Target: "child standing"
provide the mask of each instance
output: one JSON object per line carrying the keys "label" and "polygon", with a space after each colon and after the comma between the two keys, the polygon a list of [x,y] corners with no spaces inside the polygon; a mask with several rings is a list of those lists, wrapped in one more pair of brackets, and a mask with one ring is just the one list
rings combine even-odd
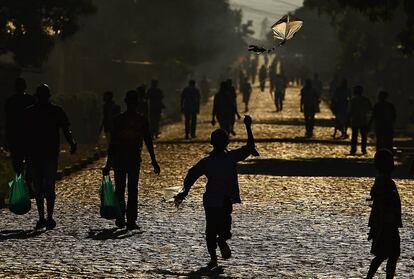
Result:
{"label": "child standing", "polygon": [[211,135],[211,143],[213,150],[210,155],[201,160],[189,170],[184,182],[184,186],[180,193],[175,196],[175,203],[178,207],[188,194],[189,190],[199,177],[205,175],[208,180],[203,198],[203,204],[205,209],[206,221],[206,239],[208,251],[211,259],[207,267],[212,268],[217,267],[217,260],[216,249],[218,244],[223,259],[227,259],[231,257],[231,251],[226,241],[231,238],[231,221],[232,205],[235,203],[241,203],[237,174],[237,162],[244,160],[250,155],[259,156],[255,148],[254,138],[251,128],[252,118],[246,115],[244,121],[248,137],[247,144],[241,148],[230,151],[226,149],[229,142],[229,137],[226,131],[219,129],[215,130]]}
{"label": "child standing", "polygon": [[399,228],[402,227],[401,212],[401,204],[399,194],[396,185],[392,179],[391,174],[394,167],[394,162],[392,153],[388,150],[382,149],[375,154],[375,166],[379,173],[372,188],[370,193],[371,197],[369,200],[373,201],[371,213],[369,219],[369,226],[370,228],[368,240],[373,240],[372,245],[371,252],[376,257],[372,260],[367,277],[368,279],[372,278],[383,261],[387,259],[386,274],[387,279],[393,278],[395,274],[396,266],[400,253],[400,245]]}

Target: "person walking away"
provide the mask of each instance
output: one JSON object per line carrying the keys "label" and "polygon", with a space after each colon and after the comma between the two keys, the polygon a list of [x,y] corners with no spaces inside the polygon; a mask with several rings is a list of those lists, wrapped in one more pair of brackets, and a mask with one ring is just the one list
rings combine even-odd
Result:
{"label": "person walking away", "polygon": [[388,101],[388,93],[385,91],[380,91],[378,95],[378,100],[373,109],[372,117],[370,123],[374,123],[376,138],[376,147],[377,151],[383,149],[393,150],[394,125],[397,117],[395,108],[393,104]]}
{"label": "person walking away", "polygon": [[266,81],[267,75],[267,70],[265,65],[262,65],[259,71],[259,79],[261,92],[264,92],[265,88]]}
{"label": "person walking away", "polygon": [[149,113],[150,129],[152,136],[153,139],[158,138],[160,133],[159,128],[161,117],[161,115],[162,111],[165,107],[163,103],[163,94],[162,90],[158,88],[158,81],[156,80],[152,80],[151,85],[151,86],[148,90],[147,94],[149,105]]}
{"label": "person walking away", "polygon": [[363,154],[367,153],[366,149],[367,143],[367,136],[369,123],[368,122],[368,114],[372,111],[372,106],[370,101],[367,97],[363,96],[363,86],[354,86],[354,95],[350,103],[350,118],[352,130],[351,148],[350,155],[355,155],[357,149],[358,135],[361,132],[361,149]]}
{"label": "person walking away", "polygon": [[146,94],[146,90],[144,85],[142,85],[137,88],[138,100],[138,104],[137,111],[142,114],[148,119],[148,99]]}
{"label": "person walking away", "polygon": [[371,262],[369,270],[366,279],[372,279],[377,270],[383,261],[387,260],[386,271],[386,278],[390,279],[394,278],[397,262],[400,255],[400,241],[399,230],[402,226],[401,209],[401,202],[397,187],[391,176],[394,166],[393,154],[390,150],[382,149],[375,154],[375,166],[378,171],[378,175],[370,192],[371,198],[366,200],[373,202],[368,224],[370,228],[368,236],[368,240],[372,240],[371,252],[375,257]]}
{"label": "person walking away", "polygon": [[273,94],[276,86],[276,80],[277,76],[276,67],[277,62],[274,59],[269,68],[269,74],[270,90],[270,94]]}
{"label": "person walking away", "polygon": [[233,112],[230,118],[230,134],[235,135],[236,135],[234,128],[236,118],[236,116],[239,120],[241,117],[238,111],[237,99],[237,95],[235,87],[233,85],[232,79],[228,79],[226,83],[226,92],[229,96],[230,107],[229,108],[233,110]]}
{"label": "person walking away", "polygon": [[258,63],[258,57],[254,56],[250,59],[250,63],[249,67],[248,74],[251,79],[252,84],[254,85],[256,80],[257,71]]}
{"label": "person walking away", "polygon": [[35,98],[25,92],[27,87],[26,82],[23,78],[17,78],[14,83],[15,93],[8,98],[5,103],[5,126],[6,150],[9,151],[13,170],[17,174],[22,174],[24,170],[25,153],[24,150],[24,110],[35,103]]}
{"label": "person walking away", "polygon": [[188,86],[182,91],[181,98],[181,109],[184,114],[185,118],[185,139],[189,139],[190,132],[191,134],[191,138],[195,138],[196,136],[197,114],[199,114],[200,108],[200,98],[201,98],[199,90],[196,88],[196,84],[194,80],[190,80]]}
{"label": "person walking away", "polygon": [[[25,147],[29,162],[29,165],[33,179],[33,183],[39,218],[39,219],[34,229],[41,229],[45,227],[49,230],[54,229],[56,225],[53,215],[56,197],[55,188],[56,176],[58,165],[58,161],[60,150],[60,130],[62,130],[64,136],[70,147],[70,154],[76,153],[77,145],[72,135],[68,118],[64,110],[60,107],[55,105],[50,102],[50,89],[45,83],[37,88],[36,95],[37,100],[35,104],[25,109],[24,116]],[[45,219],[44,204],[44,200],[46,200],[47,210],[47,219]]]}
{"label": "person walking away", "polygon": [[242,84],[241,82],[241,87],[240,87],[243,98],[243,101],[245,105],[245,112],[248,112],[249,108],[249,104],[250,98],[252,91],[252,87],[247,78],[245,78],[243,82]]}
{"label": "person walking away", "polygon": [[[155,174],[160,174],[160,168],[156,159],[150,130],[147,118],[141,112],[140,114],[137,110],[139,100],[137,91],[128,91],[124,100],[127,107],[126,111],[117,116],[114,120],[114,128],[112,132],[111,141],[108,150],[108,155],[106,164],[102,171],[104,176],[108,176],[112,167],[114,171],[115,181],[115,192],[120,206],[121,216],[117,218],[115,223],[117,227],[122,228],[126,225],[128,230],[140,229],[137,223],[138,209],[138,185],[141,161],[142,146],[144,141],[149,153]],[[125,202],[125,192],[127,186],[128,188],[128,203]],[[125,214],[127,221],[125,223]]]}
{"label": "person walking away", "polygon": [[320,107],[321,99],[323,91],[323,85],[319,77],[318,73],[315,73],[314,76],[314,78],[312,82],[313,87],[317,95],[316,104],[316,113],[319,113],[320,111]]}
{"label": "person walking away", "polygon": [[280,74],[277,74],[275,80],[275,92],[274,99],[276,107],[276,111],[279,112],[283,110],[283,103],[285,95],[286,87],[286,81],[284,77]]}
{"label": "person walking away", "polygon": [[315,110],[316,114],[320,112],[320,105],[323,92],[323,86],[322,82],[319,78],[319,74],[315,72],[314,77],[312,83],[314,89],[317,95]]}
{"label": "person walking away", "polygon": [[349,101],[351,96],[351,92],[349,88],[348,89],[348,84],[346,79],[344,79],[339,87],[334,91],[331,103],[331,109],[335,116],[335,129],[333,137],[335,138],[338,129],[341,133],[341,138],[345,139],[348,137],[347,132],[347,124],[349,112]]}
{"label": "person walking away", "polygon": [[231,122],[232,124],[231,118],[234,117],[234,108],[232,108],[233,104],[232,100],[227,92],[227,82],[221,82],[219,91],[214,97],[212,116],[212,120],[211,122],[214,127],[217,118],[217,120],[221,129],[225,130],[229,134],[231,130]]}
{"label": "person walking away", "polygon": [[305,84],[301,91],[301,113],[302,111],[304,113],[305,123],[306,132],[305,136],[311,138],[309,137],[313,137],[313,133],[315,117],[316,107],[317,94],[312,85],[312,81],[308,79],[309,80],[306,80]]}
{"label": "person walking away", "polygon": [[259,155],[255,148],[254,138],[251,127],[252,119],[247,115],[244,120],[247,132],[247,144],[241,148],[230,151],[227,151],[227,146],[229,142],[229,137],[226,131],[219,129],[214,131],[211,135],[211,143],[213,149],[210,155],[201,160],[189,170],[184,180],[184,188],[174,197],[176,206],[179,206],[186,197],[194,183],[204,174],[207,178],[206,190],[203,197],[203,202],[206,218],[206,236],[207,248],[210,256],[210,260],[207,266],[211,268],[217,267],[217,260],[216,249],[218,244],[223,259],[229,259],[231,256],[231,251],[227,242],[231,237],[232,216],[231,216],[233,204],[241,203],[237,174],[237,163],[244,160],[250,155]]}
{"label": "person walking away", "polygon": [[99,130],[99,134],[103,131],[104,131],[105,137],[107,144],[108,146],[110,141],[110,137],[113,127],[113,120],[115,116],[119,114],[121,109],[119,105],[116,104],[113,100],[113,92],[109,91],[105,91],[103,97],[104,104],[103,109],[103,118],[102,123]]}
{"label": "person walking away", "polygon": [[210,95],[210,84],[206,76],[204,74],[200,82],[201,100],[204,104],[205,103],[207,102]]}

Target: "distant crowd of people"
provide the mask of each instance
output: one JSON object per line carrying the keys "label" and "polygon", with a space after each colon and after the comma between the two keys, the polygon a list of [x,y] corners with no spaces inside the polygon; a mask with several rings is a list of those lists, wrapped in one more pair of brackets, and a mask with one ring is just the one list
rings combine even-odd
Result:
{"label": "distant crowd of people", "polygon": [[370,99],[363,95],[364,91],[362,86],[355,86],[352,91],[348,86],[348,82],[344,78],[339,86],[331,85],[331,91],[332,95],[331,104],[331,109],[335,116],[335,125],[333,137],[335,138],[338,130],[341,133],[340,138],[348,138],[347,127],[351,127],[352,134],[351,139],[351,147],[350,154],[353,155],[357,152],[357,145],[359,134],[361,137],[361,150],[363,154],[367,154],[367,137],[369,129],[373,126],[376,138],[376,150],[384,149],[393,150],[394,127],[397,117],[396,110],[393,104],[388,101],[388,92],[381,90],[378,94],[378,99],[373,107]]}

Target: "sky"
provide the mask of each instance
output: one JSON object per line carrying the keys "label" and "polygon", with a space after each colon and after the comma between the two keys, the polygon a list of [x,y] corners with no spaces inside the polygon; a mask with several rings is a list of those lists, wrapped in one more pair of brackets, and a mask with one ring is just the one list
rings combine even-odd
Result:
{"label": "sky", "polygon": [[266,16],[269,20],[269,27],[285,14],[290,11],[292,11],[299,7],[303,5],[303,0],[230,0],[231,7],[238,9],[242,9],[243,13],[243,22],[247,22],[247,20],[253,20],[254,25],[253,28],[255,32],[254,37],[259,38],[261,31],[261,24]]}

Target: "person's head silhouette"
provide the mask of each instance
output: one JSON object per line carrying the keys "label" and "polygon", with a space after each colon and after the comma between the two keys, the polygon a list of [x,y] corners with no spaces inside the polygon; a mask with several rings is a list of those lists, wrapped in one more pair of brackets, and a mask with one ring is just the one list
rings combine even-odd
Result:
{"label": "person's head silhouette", "polygon": [[21,94],[25,93],[27,86],[25,79],[24,79],[20,77],[16,79],[14,85],[16,93]]}
{"label": "person's head silhouette", "polygon": [[104,92],[103,99],[104,102],[111,102],[113,99],[113,92],[109,91],[105,91],[107,92]]}
{"label": "person's head silhouette", "polygon": [[311,88],[312,86],[312,81],[309,79],[308,78],[305,82],[305,87],[307,88]]}
{"label": "person's head silhouette", "polygon": [[355,86],[354,89],[354,95],[359,96],[361,96],[363,92],[363,87],[359,85],[357,86]]}
{"label": "person's head silhouette", "polygon": [[212,132],[210,142],[216,152],[223,152],[225,149],[226,151],[227,146],[229,143],[229,136],[227,132],[225,130],[221,129],[216,129],[216,130]]}
{"label": "person's head silhouette", "polygon": [[196,83],[195,80],[190,80],[189,83],[190,88],[191,87],[195,87]]}
{"label": "person's head silhouette", "polygon": [[378,94],[378,99],[379,101],[383,101],[387,100],[388,96],[388,92],[384,91],[380,91]]}
{"label": "person's head silhouette", "polygon": [[36,95],[35,95],[37,99],[38,103],[42,104],[46,104],[49,103],[50,97],[51,96],[49,87],[47,84],[43,84],[39,86],[38,86],[36,91]]}
{"label": "person's head silhouette", "polygon": [[138,92],[134,90],[131,90],[127,92],[124,100],[127,106],[127,110],[130,111],[136,110],[137,107],[139,102],[138,97]]}
{"label": "person's head silhouette", "polygon": [[374,158],[376,168],[380,173],[391,174],[394,168],[394,162],[393,155],[391,151],[387,149],[382,149],[378,151],[377,151]]}

